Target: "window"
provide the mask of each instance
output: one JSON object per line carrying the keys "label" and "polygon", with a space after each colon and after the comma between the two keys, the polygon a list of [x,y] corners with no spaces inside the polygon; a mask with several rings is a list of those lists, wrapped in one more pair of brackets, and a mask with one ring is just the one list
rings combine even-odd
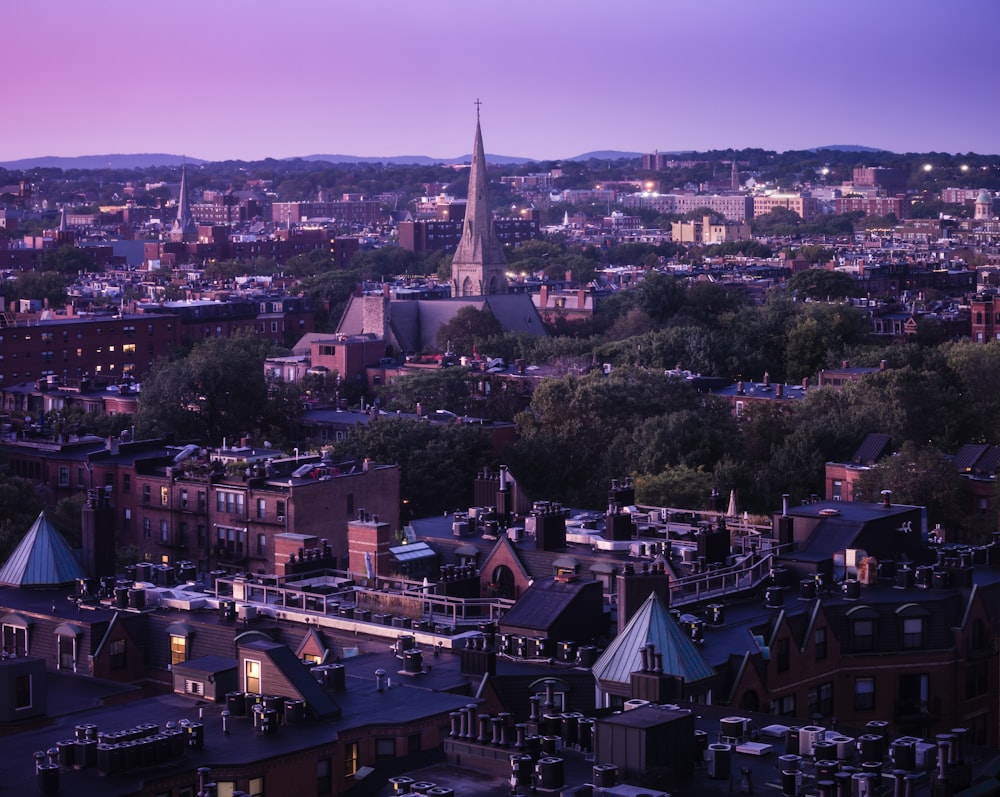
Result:
{"label": "window", "polygon": [[69,470],[68,466],[60,466],[59,468],[58,483],[60,487],[68,487],[70,483]]}
{"label": "window", "polygon": [[262,519],[266,517],[266,500],[262,498],[258,498],[256,504],[256,516],[258,519]]}
{"label": "window", "polygon": [[917,617],[903,618],[903,640],[903,648],[908,649],[921,648],[923,645],[923,618]]}
{"label": "window", "polygon": [[852,627],[852,634],[853,650],[856,652],[865,652],[874,650],[874,620],[866,619],[858,619],[853,622]]}
{"label": "window", "polygon": [[143,518],[143,529],[145,538],[149,538],[151,535],[151,518]]}
{"label": "window", "polygon": [[122,489],[123,493],[130,493],[131,483],[131,475],[126,473],[127,474],[123,474],[122,481]]}
{"label": "window", "polygon": [[807,697],[808,703],[808,716],[819,715],[826,717],[833,715],[833,683],[826,683],[809,688]]}
{"label": "window", "polygon": [[280,500],[276,502],[276,513],[279,521],[283,520],[286,514],[285,507],[285,501]]}
{"label": "window", "polygon": [[266,535],[260,532],[257,536],[257,555],[265,555],[266,551]]}
{"label": "window", "polygon": [[354,741],[352,742],[346,742],[344,746],[345,754],[345,760],[344,773],[345,777],[352,777],[358,771],[359,765],[359,742]]}
{"label": "window", "polygon": [[166,545],[169,541],[169,537],[168,520],[160,520],[160,542]]}
{"label": "window", "polygon": [[263,797],[264,792],[263,785],[263,777],[249,778],[247,794],[251,797]]}
{"label": "window", "polygon": [[221,513],[226,513],[232,515],[238,514],[243,516],[244,510],[244,497],[243,493],[230,492],[221,490],[216,493],[217,501],[217,511]]}
{"label": "window", "polygon": [[349,518],[354,516],[355,509],[354,508],[354,497],[353,493],[348,493],[346,497],[347,506],[346,513]]}
{"label": "window", "polygon": [[794,693],[780,697],[775,698],[773,708],[774,714],[781,716],[794,716],[796,712],[795,708],[796,704]]}
{"label": "window", "polygon": [[82,467],[78,467],[77,472],[77,483],[78,487],[86,487],[87,483],[85,477],[85,469]]}
{"label": "window", "polygon": [[901,714],[923,714],[929,712],[929,675],[920,673],[904,673],[899,675],[899,704],[898,709]]}
{"label": "window", "polygon": [[126,667],[126,640],[114,640],[109,643],[109,665],[112,670],[123,669]]}
{"label": "window", "polygon": [[854,705],[856,711],[872,710],[875,706],[875,683],[874,678],[868,677],[855,678],[855,696]]}
{"label": "window", "polygon": [[27,655],[27,629],[23,627],[19,626],[4,624],[2,628],[2,633],[3,653],[10,654],[21,657]]}
{"label": "window", "polygon": [[146,504],[150,503],[150,499],[151,491],[149,484],[144,484],[142,490],[142,502]]}
{"label": "window", "polygon": [[127,530],[131,528],[132,511],[131,508],[127,507],[123,511],[123,524],[125,529]]}
{"label": "window", "polygon": [[330,759],[325,758],[317,760],[316,777],[317,784],[316,789],[317,795],[323,795],[330,794],[332,790],[332,784]]}
{"label": "window", "polygon": [[988,668],[986,659],[980,659],[969,664],[966,668],[966,684],[965,695],[966,699],[971,699],[987,693],[988,689]]}
{"label": "window", "polygon": [[236,785],[234,781],[216,781],[216,797],[233,797]]}
{"label": "window", "polygon": [[183,635],[178,635],[170,634],[170,645],[171,665],[184,663],[187,659],[187,637]]}
{"label": "window", "polygon": [[259,661],[247,659],[245,662],[245,692],[261,694],[261,666]]}
{"label": "window", "polygon": [[827,631],[825,627],[816,629],[814,633],[815,656],[816,660],[821,660],[826,658],[827,654]]}
{"label": "window", "polygon": [[160,503],[164,506],[168,505],[169,501],[169,490],[167,486],[161,486],[160,491]]}
{"label": "window", "polygon": [[60,634],[57,638],[58,658],[58,669],[65,670],[75,670],[76,658],[76,637],[64,635]]}
{"label": "window", "polygon": [[778,672],[786,672],[789,668],[789,642],[787,638],[777,640],[774,647],[774,651],[776,666]]}
{"label": "window", "polygon": [[14,687],[14,710],[20,710],[32,708],[32,676],[28,674],[16,676]]}
{"label": "window", "polygon": [[375,751],[376,759],[389,759],[395,757],[395,740],[392,738],[375,738]]}

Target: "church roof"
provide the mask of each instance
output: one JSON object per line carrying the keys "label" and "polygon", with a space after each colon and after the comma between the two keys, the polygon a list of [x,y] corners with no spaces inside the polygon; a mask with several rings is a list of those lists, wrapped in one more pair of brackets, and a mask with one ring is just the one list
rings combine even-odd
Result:
{"label": "church roof", "polygon": [[42,512],[0,570],[0,584],[18,587],[47,587],[68,584],[86,575],[69,545]]}
{"label": "church roof", "polygon": [[652,643],[658,653],[662,653],[664,673],[682,676],[687,683],[714,676],[715,671],[680,626],[668,612],[654,592],[650,595],[593,665],[592,672],[598,681],[629,684],[631,672],[643,670],[641,650]]}

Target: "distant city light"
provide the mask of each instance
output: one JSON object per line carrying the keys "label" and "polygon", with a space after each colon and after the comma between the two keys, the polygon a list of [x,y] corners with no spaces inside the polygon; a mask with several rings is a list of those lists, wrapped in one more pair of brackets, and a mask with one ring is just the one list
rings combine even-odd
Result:
{"label": "distant city light", "polygon": [[932,171],[933,166],[930,164],[926,164],[922,167],[925,172],[929,172]]}

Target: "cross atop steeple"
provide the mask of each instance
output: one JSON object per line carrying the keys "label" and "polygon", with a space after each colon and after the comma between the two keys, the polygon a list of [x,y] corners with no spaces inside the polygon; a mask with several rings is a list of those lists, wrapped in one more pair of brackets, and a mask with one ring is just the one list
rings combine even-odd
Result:
{"label": "cross atop steeple", "polygon": [[479,121],[480,117],[480,107],[482,104],[481,100],[477,98],[474,103],[476,105],[477,111],[477,122]]}

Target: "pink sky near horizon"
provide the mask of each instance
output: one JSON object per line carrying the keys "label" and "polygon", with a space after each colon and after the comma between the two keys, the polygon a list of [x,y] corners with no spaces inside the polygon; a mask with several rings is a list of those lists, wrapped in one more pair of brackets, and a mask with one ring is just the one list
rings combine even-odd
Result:
{"label": "pink sky near horizon", "polygon": [[341,154],[365,157],[412,155],[451,158],[471,152],[476,99],[481,97],[484,140],[489,153],[542,160],[566,158],[597,150],[660,151],[757,147],[778,151],[851,143],[903,152],[1000,153],[998,91],[991,62],[1000,4],[992,0],[721,0],[709,4],[695,0],[509,0],[503,4],[454,0],[360,2],[356,0],[173,0],[164,4],[103,0],[87,4],[65,0],[22,0],[3,11],[7,73],[0,96],[4,110],[0,162],[32,157],[157,152],[213,160]]}

